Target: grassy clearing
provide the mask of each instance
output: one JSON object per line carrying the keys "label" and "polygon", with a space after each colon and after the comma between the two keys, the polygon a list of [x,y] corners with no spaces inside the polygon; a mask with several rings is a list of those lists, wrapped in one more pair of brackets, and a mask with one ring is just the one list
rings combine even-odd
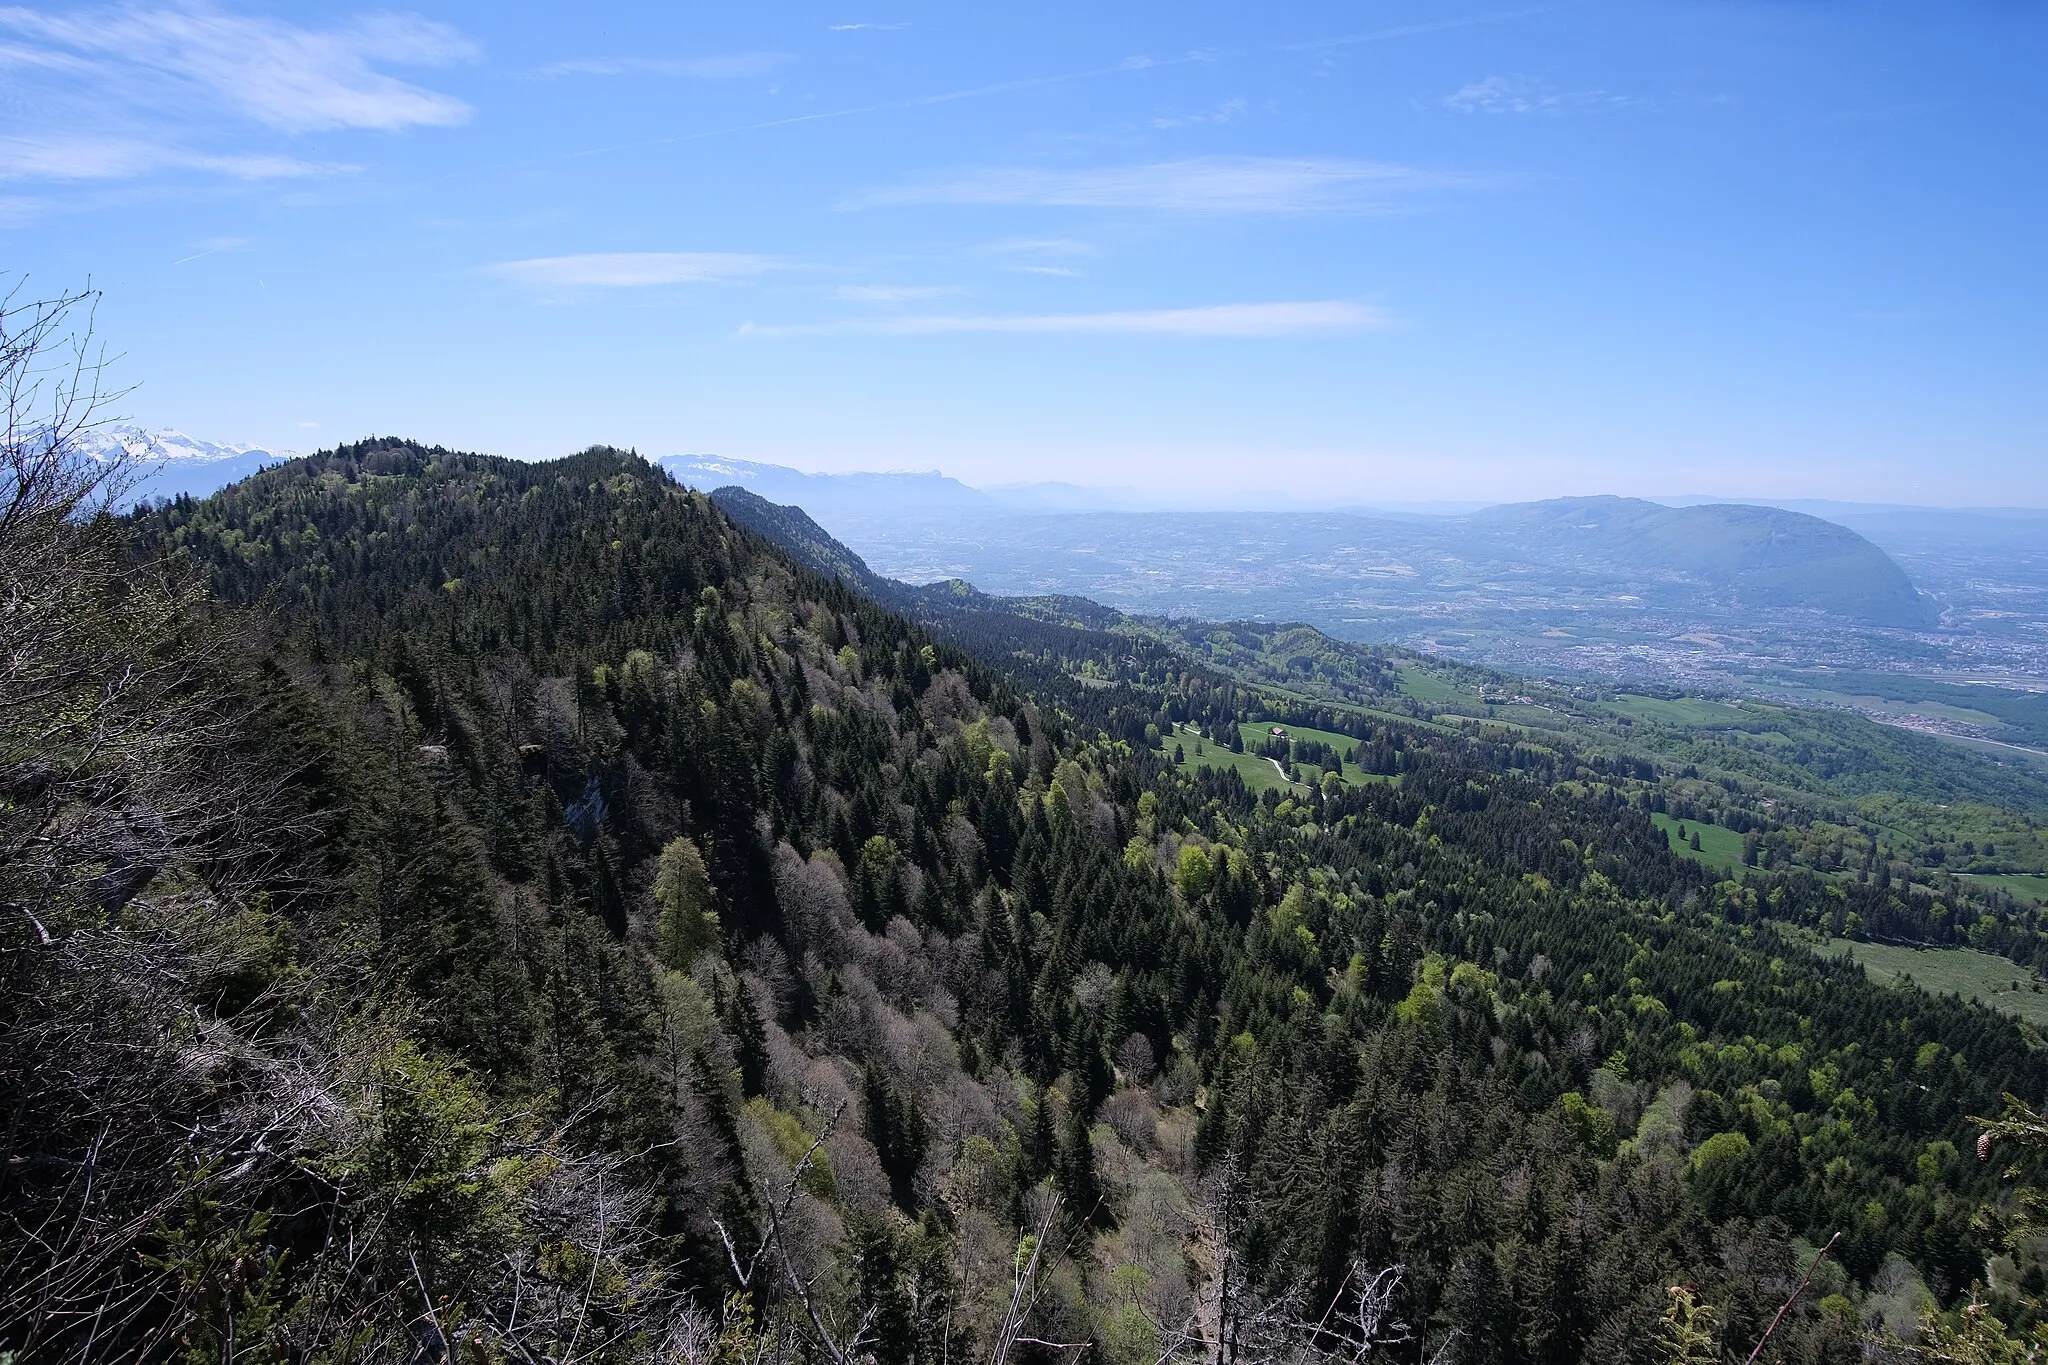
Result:
{"label": "grassy clearing", "polygon": [[1861,964],[1871,979],[1883,985],[1907,976],[1921,988],[1935,994],[1957,994],[2039,1026],[2048,1026],[2048,988],[2037,975],[2003,958],[1967,949],[1918,949],[1831,938],[1823,950],[1831,955],[1848,955]]}
{"label": "grassy clearing", "polygon": [[[1654,824],[1665,833],[1671,847],[1681,855],[1731,872],[1742,865],[1743,836],[1735,830],[1696,821],[1680,822],[1665,814],[1657,813],[1651,817]],[[1701,849],[1695,852],[1690,846],[1690,836],[1696,832],[1700,835]],[[1686,838],[1681,842],[1677,832],[1683,822]]]}
{"label": "grassy clearing", "polygon": [[1404,693],[1426,704],[1475,704],[1480,700],[1477,694],[1461,689],[1439,675],[1412,665],[1402,665],[1399,670],[1402,678],[1402,689]]}
{"label": "grassy clearing", "polygon": [[[1357,738],[1339,733],[1298,726],[1283,726],[1291,738],[1316,741],[1332,746],[1340,755],[1346,754],[1361,742]],[[1248,752],[1266,741],[1275,721],[1241,722],[1240,732]],[[1342,764],[1341,777],[1347,785],[1355,786],[1367,783],[1396,781],[1396,777],[1366,773],[1357,764],[1347,761]],[[1296,775],[1305,775],[1307,765],[1295,764]]]}
{"label": "grassy clearing", "polygon": [[[1299,792],[1306,788],[1300,779],[1312,775],[1308,765],[1291,764],[1297,781],[1287,782],[1273,761],[1250,752],[1266,739],[1274,721],[1242,722],[1240,728],[1247,752],[1237,754],[1203,739],[1192,729],[1179,730],[1165,741],[1168,754],[1176,742],[1183,749],[1182,768],[1192,770],[1206,768],[1237,771],[1250,791],[1261,792],[1270,789]],[[1359,742],[1351,736],[1309,728],[1288,726],[1290,736],[1328,743],[1344,754]],[[1346,785],[1357,786],[1372,783],[1398,783],[1398,776],[1367,774],[1355,764],[1345,762],[1341,774]],[[1202,743],[1202,752],[1195,750],[1198,742]]]}
{"label": "grassy clearing", "polygon": [[1965,874],[1968,880],[2003,890],[2017,898],[2048,903],[2048,875],[2036,874]]}
{"label": "grassy clearing", "polygon": [[1728,725],[1756,718],[1741,707],[1727,703],[1697,698],[1684,698],[1670,700],[1626,694],[1615,697],[1613,708],[1637,719],[1681,727]]}
{"label": "grassy clearing", "polygon": [[[1166,747],[1170,756],[1172,744],[1179,744],[1183,752],[1181,767],[1189,770],[1210,769],[1236,771],[1250,791],[1257,793],[1270,789],[1298,792],[1305,789],[1299,784],[1285,781],[1271,761],[1248,752],[1239,754],[1201,738],[1192,731],[1181,731],[1171,736]],[[1197,742],[1202,744],[1202,751],[1197,753]]]}

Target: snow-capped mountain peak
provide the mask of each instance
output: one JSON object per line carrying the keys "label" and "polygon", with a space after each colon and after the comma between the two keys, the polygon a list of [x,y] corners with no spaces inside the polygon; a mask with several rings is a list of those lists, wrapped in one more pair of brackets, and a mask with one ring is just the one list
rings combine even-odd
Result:
{"label": "snow-capped mountain peak", "polygon": [[134,424],[107,424],[80,434],[74,445],[89,458],[108,462],[124,454],[139,477],[123,501],[136,502],[185,496],[204,497],[276,463],[297,457],[298,452],[243,444],[225,444],[203,440],[169,428],[150,430]]}
{"label": "snow-capped mountain peak", "polygon": [[267,463],[296,457],[297,452],[239,444],[224,444],[203,440],[168,427],[152,431],[133,424],[112,424],[83,433],[77,443],[83,452],[102,461],[123,450],[132,459],[145,465],[164,464],[198,465],[232,461],[246,463],[253,458]]}

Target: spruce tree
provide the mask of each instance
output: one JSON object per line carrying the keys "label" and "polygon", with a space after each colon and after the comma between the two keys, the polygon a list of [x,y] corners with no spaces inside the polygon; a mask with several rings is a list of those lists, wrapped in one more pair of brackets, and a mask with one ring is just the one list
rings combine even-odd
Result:
{"label": "spruce tree", "polygon": [[699,953],[717,944],[720,918],[711,908],[712,889],[704,857],[693,840],[678,836],[663,847],[655,877],[653,893],[659,909],[656,949],[665,966],[686,971]]}
{"label": "spruce tree", "polygon": [[1091,1135],[1087,1119],[1079,1105],[1070,1105],[1060,1146],[1056,1174],[1058,1187],[1070,1215],[1079,1222],[1094,1225],[1106,1225],[1109,1219],[1102,1201],[1103,1193],[1096,1168]]}

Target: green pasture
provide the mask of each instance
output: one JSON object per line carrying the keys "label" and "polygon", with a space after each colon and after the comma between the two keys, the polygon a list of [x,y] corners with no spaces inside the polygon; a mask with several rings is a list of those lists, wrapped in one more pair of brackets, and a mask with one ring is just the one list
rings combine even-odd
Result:
{"label": "green pasture", "polygon": [[[1664,833],[1673,849],[1682,855],[1721,869],[1731,871],[1742,866],[1743,837],[1739,832],[1721,826],[1694,821],[1680,822],[1663,813],[1656,813],[1651,817],[1654,824]],[[1696,831],[1701,839],[1701,849],[1696,852],[1690,847],[1689,838]],[[1687,836],[1685,843],[1678,840],[1677,831],[1682,822]]]}
{"label": "green pasture", "polygon": [[2038,975],[2003,958],[1969,949],[1920,949],[1831,938],[1823,950],[1830,955],[1848,955],[1862,965],[1870,979],[1883,985],[1908,976],[1914,984],[1933,994],[1956,994],[2040,1026],[2048,1026],[2048,992]]}
{"label": "green pasture", "polygon": [[1478,694],[1458,687],[1440,675],[1416,666],[1404,664],[1399,669],[1402,679],[1402,689],[1405,694],[1427,704],[1477,704],[1480,699]]}
{"label": "green pasture", "polygon": [[[1259,793],[1271,788],[1298,792],[1303,786],[1299,779],[1308,771],[1308,764],[1292,764],[1296,781],[1285,781],[1273,762],[1252,752],[1268,738],[1274,721],[1242,722],[1239,729],[1247,751],[1239,754],[1202,739],[1192,730],[1178,730],[1165,741],[1168,755],[1177,742],[1183,750],[1182,768],[1186,769],[1210,768],[1237,771],[1249,790]],[[1329,744],[1343,754],[1360,742],[1351,736],[1306,727],[1284,726],[1290,736]],[[1341,775],[1347,785],[1398,782],[1398,777],[1365,773],[1356,764],[1345,762]],[[1198,739],[1203,745],[1203,753],[1195,752]]]}
{"label": "green pasture", "polygon": [[2048,768],[2048,754],[2038,749],[1966,736],[1932,733],[1931,737],[1955,746],[1972,750],[2006,765],[2018,767],[2030,767],[2037,770]]}
{"label": "green pasture", "polygon": [[[1179,744],[1183,752],[1181,767],[1190,771],[1205,768],[1236,771],[1248,789],[1255,793],[1267,790],[1300,791],[1302,785],[1285,781],[1271,761],[1251,753],[1234,753],[1222,746],[1204,740],[1192,731],[1177,731],[1167,740],[1166,751],[1171,756],[1173,744]],[[1202,752],[1195,751],[1198,742],[1202,744]]]}
{"label": "green pasture", "polygon": [[[1291,739],[1305,739],[1331,745],[1341,756],[1362,742],[1349,735],[1301,726],[1283,725]],[[1270,730],[1278,721],[1241,722],[1239,729],[1248,751],[1268,739]],[[1398,781],[1394,776],[1365,773],[1357,764],[1347,761],[1342,764],[1341,777],[1347,785],[1360,785],[1365,783]],[[1297,774],[1307,766],[1296,764]]]}
{"label": "green pasture", "polygon": [[2048,903],[2048,875],[2036,874],[1964,874],[1967,880],[2006,891],[2017,898]]}
{"label": "green pasture", "polygon": [[1700,698],[1689,697],[1670,700],[1623,693],[1608,705],[1636,719],[1680,727],[1699,726],[1723,726],[1755,719],[1753,714],[1734,704]]}

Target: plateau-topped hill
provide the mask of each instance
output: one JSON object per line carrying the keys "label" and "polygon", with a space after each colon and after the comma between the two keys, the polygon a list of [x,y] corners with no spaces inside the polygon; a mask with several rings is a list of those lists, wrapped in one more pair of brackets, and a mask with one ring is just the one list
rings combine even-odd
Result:
{"label": "plateau-topped hill", "polygon": [[1677,617],[1752,622],[1789,608],[1860,625],[1905,627],[1930,625],[1934,614],[1894,562],[1858,534],[1802,514],[1737,506],[1673,509],[1633,500],[1605,498],[1507,506],[1467,518],[1385,518],[1346,513],[1098,513],[1047,515],[925,515],[909,509],[889,519],[851,519],[839,534],[885,571],[910,576],[962,576],[998,593],[1069,591],[1127,609],[1208,616],[1278,615],[1336,625],[1371,610],[1421,611],[1452,619],[1490,611]]}
{"label": "plateau-topped hill", "polygon": [[1828,631],[1932,628],[1941,612],[1887,553],[1854,531],[1803,512],[1733,503],[1669,506],[1637,499],[1593,497],[1499,506],[1464,515],[1395,515],[1364,511],[1048,511],[1043,500],[980,492],[937,475],[805,475],[775,467],[697,460],[664,462],[679,477],[713,487],[743,476],[747,491],[772,503],[799,506],[882,577],[916,583],[963,579],[1004,598],[1067,596],[1144,614],[1310,622],[1345,638],[1417,644],[1529,669],[1571,651],[1573,672],[1644,666],[1628,645],[1648,641],[1656,653],[1698,649],[1684,640],[1699,631],[1734,630],[1779,637],[1765,653],[1790,661],[1809,658]]}
{"label": "plateau-topped hill", "polygon": [[994,510],[1000,504],[986,493],[937,472],[868,472],[841,474],[809,474],[779,466],[707,456],[665,456],[655,462],[678,481],[697,488],[739,487],[773,502],[801,505],[817,516],[866,515],[890,509],[916,509],[924,511]]}
{"label": "plateau-topped hill", "polygon": [[1817,517],[1767,506],[1722,503],[1673,508],[1639,499],[1599,496],[1500,506],[1469,518],[1468,529],[1491,537],[1494,557],[1584,573],[1588,579],[1639,580],[1648,593],[1701,585],[1741,613],[1794,608],[1818,611],[1864,625],[1904,627],[1931,626],[1935,613],[1897,564],[1862,534]]}

